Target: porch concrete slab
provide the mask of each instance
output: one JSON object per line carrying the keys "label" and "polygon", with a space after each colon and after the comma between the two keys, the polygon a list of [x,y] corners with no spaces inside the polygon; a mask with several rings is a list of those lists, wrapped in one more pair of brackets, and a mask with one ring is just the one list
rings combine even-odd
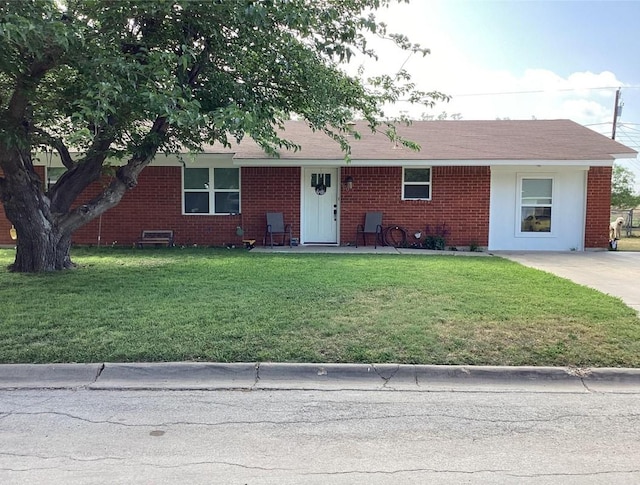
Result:
{"label": "porch concrete slab", "polygon": [[64,389],[85,387],[95,382],[104,364],[71,364],[60,363],[56,364],[0,364],[0,389]]}
{"label": "porch concrete slab", "polygon": [[261,253],[280,253],[303,254],[311,254],[315,253],[324,254],[393,254],[431,256],[441,256],[445,255],[460,256],[469,256],[486,257],[492,255],[486,252],[476,251],[430,250],[425,249],[403,248],[397,248],[390,246],[379,246],[376,248],[372,246],[333,246],[311,245],[289,247],[287,246],[274,246],[273,248],[260,246],[252,249],[252,252]]}
{"label": "porch concrete slab", "polygon": [[169,390],[174,389],[205,390],[228,389],[247,389],[254,386],[256,379],[256,363],[234,363],[174,362],[172,363],[106,363],[97,381],[89,386],[90,389],[110,390],[115,389],[145,390],[162,389]]}
{"label": "porch concrete slab", "polygon": [[637,282],[640,274],[640,252],[602,251],[568,252],[553,252],[493,251],[492,254],[506,258],[524,265],[554,274],[580,284],[621,299],[624,303],[640,312],[640,286]]}
{"label": "porch concrete slab", "polygon": [[258,246],[251,250],[251,252],[262,253],[280,253],[303,254],[316,254],[314,253],[324,254],[400,254],[396,248],[389,246],[379,246],[376,248],[373,246],[335,246],[313,245],[301,245],[292,247],[286,246],[275,246],[272,248],[268,246]]}
{"label": "porch concrete slab", "polygon": [[480,257],[489,257],[492,255],[486,252],[480,251],[444,250],[431,250],[425,249],[403,248],[397,248],[398,254],[408,255],[433,256],[457,256]]}

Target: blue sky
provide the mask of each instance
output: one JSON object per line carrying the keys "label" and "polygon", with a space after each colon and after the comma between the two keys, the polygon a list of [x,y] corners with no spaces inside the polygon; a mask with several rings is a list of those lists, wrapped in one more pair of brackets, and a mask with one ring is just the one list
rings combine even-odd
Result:
{"label": "blue sky", "polygon": [[[615,91],[621,87],[623,108],[615,139],[640,151],[640,1],[569,1],[413,0],[408,4],[398,4],[378,12],[378,18],[388,24],[390,31],[404,33],[413,41],[431,49],[431,54],[425,58],[415,55],[408,59],[385,42],[373,44],[380,55],[379,63],[366,63],[368,72],[395,72],[403,63],[421,89],[436,89],[454,96],[450,103],[436,106],[429,114],[460,113],[463,119],[532,119],[568,118],[611,137]],[[635,171],[640,186],[640,160],[623,163]],[[418,118],[424,110],[405,106],[397,107]]]}

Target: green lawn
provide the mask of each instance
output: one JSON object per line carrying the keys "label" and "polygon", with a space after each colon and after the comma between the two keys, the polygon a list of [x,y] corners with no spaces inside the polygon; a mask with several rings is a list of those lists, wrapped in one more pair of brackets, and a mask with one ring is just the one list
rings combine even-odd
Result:
{"label": "green lawn", "polygon": [[617,249],[620,251],[640,251],[640,235],[636,232],[633,236],[629,237],[624,237],[618,240],[618,244]]}
{"label": "green lawn", "polygon": [[13,250],[0,250],[0,362],[184,361],[381,362],[455,364],[617,366],[640,366],[640,319],[619,300],[559,278],[495,257],[480,257],[319,254],[314,255],[268,254],[239,250],[183,249],[133,250],[104,248],[74,250],[73,256],[80,269],[62,273],[27,275],[9,273],[5,268],[13,259]]}

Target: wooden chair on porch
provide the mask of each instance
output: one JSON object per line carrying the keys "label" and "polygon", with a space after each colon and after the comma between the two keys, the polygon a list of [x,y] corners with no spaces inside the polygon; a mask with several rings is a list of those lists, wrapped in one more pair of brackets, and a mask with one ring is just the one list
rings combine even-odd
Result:
{"label": "wooden chair on porch", "polygon": [[292,233],[290,224],[285,224],[284,221],[283,213],[279,212],[270,212],[265,214],[267,222],[265,235],[263,243],[266,246],[268,240],[271,248],[273,248],[273,238],[275,234],[277,236],[282,235],[282,244],[284,247],[287,235],[289,239],[289,245],[291,248],[291,243]]}
{"label": "wooden chair on porch", "polygon": [[382,222],[383,212],[367,212],[365,215],[365,223],[358,225],[356,237],[356,247],[358,247],[358,239],[361,234],[365,247],[367,245],[366,236],[368,234],[374,234],[374,246],[376,249],[379,241],[382,245]]}

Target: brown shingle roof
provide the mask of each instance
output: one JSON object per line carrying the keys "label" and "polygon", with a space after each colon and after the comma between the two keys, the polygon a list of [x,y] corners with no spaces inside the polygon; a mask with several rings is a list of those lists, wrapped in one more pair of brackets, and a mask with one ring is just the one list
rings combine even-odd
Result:
{"label": "brown shingle roof", "polygon": [[[454,120],[448,121],[417,121],[409,126],[399,126],[398,132],[404,137],[421,145],[421,151],[395,147],[384,134],[372,134],[364,122],[357,122],[354,128],[362,134],[362,140],[352,139],[352,160],[611,160],[614,155],[634,155],[636,151],[576,123],[569,120],[501,120],[492,121]],[[344,156],[337,144],[321,132],[312,132],[304,122],[290,121],[285,123],[283,137],[302,146],[298,152],[282,150],[279,156],[284,159],[305,160],[339,160]],[[236,159],[263,159],[268,158],[260,147],[251,140],[245,139],[240,144],[233,147]],[[211,147],[207,152],[217,152],[216,147]]]}

